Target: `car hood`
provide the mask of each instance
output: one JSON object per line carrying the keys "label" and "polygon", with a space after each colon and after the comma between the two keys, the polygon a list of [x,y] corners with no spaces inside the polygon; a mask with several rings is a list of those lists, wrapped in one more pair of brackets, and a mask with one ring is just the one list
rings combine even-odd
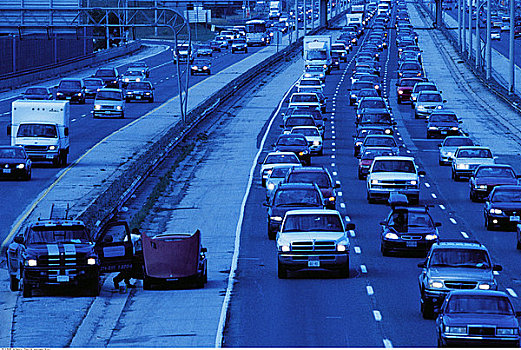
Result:
{"label": "car hood", "polygon": [[371,173],[370,176],[371,180],[418,180],[418,177],[416,173],[409,173],[387,172],[378,172],[376,173]]}
{"label": "car hood", "polygon": [[339,242],[347,239],[345,232],[331,232],[313,231],[310,232],[286,232],[281,234],[281,238],[288,241],[292,242],[299,241],[308,241],[312,240],[321,241],[333,240]]}
{"label": "car hood", "polygon": [[456,158],[455,161],[458,164],[494,164],[494,159],[492,158]]}
{"label": "car hood", "polygon": [[507,315],[468,313],[463,313],[461,314],[450,314],[444,315],[444,323],[451,326],[464,325],[490,325],[500,327],[518,327],[518,323],[513,315]]}
{"label": "car hood", "polygon": [[479,185],[517,185],[518,183],[517,179],[500,177],[481,177],[477,179],[476,180],[476,184]]}
{"label": "car hood", "polygon": [[515,210],[519,212],[521,215],[521,203],[519,202],[492,202],[491,205],[492,208],[504,210]]}
{"label": "car hood", "polygon": [[280,145],[282,146],[276,146],[276,147],[275,151],[286,152],[300,152],[305,150],[309,150],[307,146],[284,146]]}
{"label": "car hood", "polygon": [[94,249],[94,244],[90,243],[50,243],[48,244],[44,244],[28,245],[26,251],[28,257],[35,257],[43,255],[56,255],[56,256],[67,253],[67,255],[80,254],[86,254],[93,253]]}
{"label": "car hood", "polygon": [[430,278],[437,278],[445,280],[451,280],[474,281],[490,281],[494,280],[491,269],[466,268],[462,267],[430,267],[428,274]]}
{"label": "car hood", "polygon": [[0,164],[16,164],[25,163],[26,161],[25,159],[21,158],[0,158]]}

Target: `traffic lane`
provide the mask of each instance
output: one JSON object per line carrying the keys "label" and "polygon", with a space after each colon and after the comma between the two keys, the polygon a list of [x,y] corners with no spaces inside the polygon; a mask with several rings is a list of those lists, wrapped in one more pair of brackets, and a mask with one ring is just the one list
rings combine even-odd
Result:
{"label": "traffic lane", "polygon": [[[227,324],[225,345],[236,347],[254,346],[301,347],[308,346],[349,347],[362,346],[380,347],[383,345],[378,323],[374,319],[373,310],[364,283],[355,267],[359,261],[355,253],[351,251],[351,279],[338,279],[330,274],[314,273],[306,273],[294,274],[290,280],[279,280],[277,276],[277,255],[275,242],[267,240],[267,211],[260,205],[265,199],[265,189],[261,187],[257,168],[255,172],[254,185],[246,206],[236,287],[230,308],[230,319]],[[325,144],[327,148],[324,156],[312,158],[312,166],[325,166],[333,173],[330,163],[333,137],[331,126],[326,132]],[[281,131],[279,125],[283,118],[279,115],[268,135],[266,145],[274,143]],[[342,75],[333,73],[327,78],[325,94],[331,96],[331,84]],[[266,146],[266,154],[272,147]],[[303,302],[309,305],[303,307]]]}

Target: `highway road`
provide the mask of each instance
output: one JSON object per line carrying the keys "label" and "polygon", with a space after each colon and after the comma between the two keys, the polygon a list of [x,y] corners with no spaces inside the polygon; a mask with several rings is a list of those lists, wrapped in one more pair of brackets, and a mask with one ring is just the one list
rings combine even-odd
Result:
{"label": "highway road", "polygon": [[[85,105],[71,104],[71,115],[69,164],[73,162],[98,142],[117,130],[130,123],[178,94],[176,68],[171,62],[171,52],[168,50],[144,60],[151,69],[150,80],[156,89],[154,103],[127,103],[125,117],[124,119],[93,119],[91,113],[93,106],[93,100],[89,99]],[[0,186],[0,201],[11,203],[2,210],[2,220],[0,220],[0,242],[4,240],[17,218],[43,190],[50,186],[59,173],[61,169],[52,167],[49,163],[34,163],[32,177],[30,182],[9,180],[3,181],[4,186]],[[232,54],[230,50],[224,50],[220,53],[214,53],[211,58],[213,75],[261,49],[263,47],[252,47],[247,54],[240,53]],[[10,140],[6,133],[7,126],[10,122],[10,110],[13,99],[0,101],[0,145],[10,144]],[[202,81],[208,76],[202,75],[190,76],[190,87]],[[117,67],[119,72],[124,72],[128,64]],[[170,42],[161,42],[153,41],[154,44],[170,45]],[[104,168],[101,164],[100,170]]]}

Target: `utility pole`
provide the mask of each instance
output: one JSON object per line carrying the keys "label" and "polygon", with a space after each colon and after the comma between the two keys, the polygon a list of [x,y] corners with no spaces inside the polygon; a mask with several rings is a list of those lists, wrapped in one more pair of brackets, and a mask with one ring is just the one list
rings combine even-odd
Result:
{"label": "utility pole", "polygon": [[473,47],[472,22],[473,16],[472,2],[470,1],[472,0],[468,0],[469,2],[469,26],[468,25],[469,31],[469,44],[468,57],[469,61],[472,57]]}
{"label": "utility pole", "polygon": [[[154,8],[155,6],[154,14],[154,18],[155,22],[153,23],[157,23],[157,0],[154,0]],[[154,28],[155,37],[159,36],[158,35],[158,28],[156,25]],[[189,26],[189,23],[188,24]]]}
{"label": "utility pole", "polygon": [[513,93],[515,89],[515,76],[514,55],[514,36],[515,14],[515,0],[510,0],[510,20],[509,43],[509,93]]}
{"label": "utility pole", "polygon": [[306,0],[303,0],[303,21],[304,37],[307,33],[307,13]]}
{"label": "utility pole", "polygon": [[467,4],[467,0],[462,0],[462,14],[463,18],[462,19],[463,39],[463,53],[465,53],[467,49],[467,45],[466,34],[467,32],[466,27],[467,9],[466,11]]}
{"label": "utility pole", "polygon": [[491,57],[491,0],[487,0],[487,26],[486,55],[486,78],[488,81],[491,77],[491,66],[492,62]]}
{"label": "utility pole", "polygon": [[298,20],[298,0],[295,0],[295,8],[294,12],[295,16],[295,40],[297,41],[299,37]]}
{"label": "utility pole", "polygon": [[475,65],[476,69],[479,69],[481,53],[481,45],[480,30],[479,26],[480,20],[480,6],[481,8],[480,0],[476,0],[476,50]]}
{"label": "utility pole", "polygon": [[463,0],[458,0],[458,42],[460,51],[461,53],[463,49],[462,40],[462,13],[461,15],[462,8],[462,4]]}

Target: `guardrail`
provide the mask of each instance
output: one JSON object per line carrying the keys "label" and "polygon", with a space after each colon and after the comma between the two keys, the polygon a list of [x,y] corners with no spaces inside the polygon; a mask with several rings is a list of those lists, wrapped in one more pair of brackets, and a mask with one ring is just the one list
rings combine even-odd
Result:
{"label": "guardrail", "polygon": [[[79,215],[78,219],[83,221],[94,233],[116,215],[123,205],[132,195],[143,182],[161,163],[172,150],[202,121],[225,101],[234,95],[236,91],[248,83],[251,79],[279,62],[293,57],[301,52],[303,37],[299,39],[250,69],[226,85],[190,111],[187,116],[187,126],[178,123],[165,133],[160,140],[151,145],[147,151],[139,158],[133,161],[127,172],[123,173]],[[316,34],[326,28],[320,27],[308,33],[310,35]],[[336,21],[344,16],[346,12],[342,12],[330,21]],[[152,157],[149,155],[157,155]]]}
{"label": "guardrail", "polygon": [[62,75],[71,71],[83,68],[90,65],[94,65],[138,51],[142,46],[140,42],[134,41],[122,46],[75,58],[65,60],[56,64],[46,65],[30,69],[0,75],[0,90],[6,90],[16,88],[48,78]]}

